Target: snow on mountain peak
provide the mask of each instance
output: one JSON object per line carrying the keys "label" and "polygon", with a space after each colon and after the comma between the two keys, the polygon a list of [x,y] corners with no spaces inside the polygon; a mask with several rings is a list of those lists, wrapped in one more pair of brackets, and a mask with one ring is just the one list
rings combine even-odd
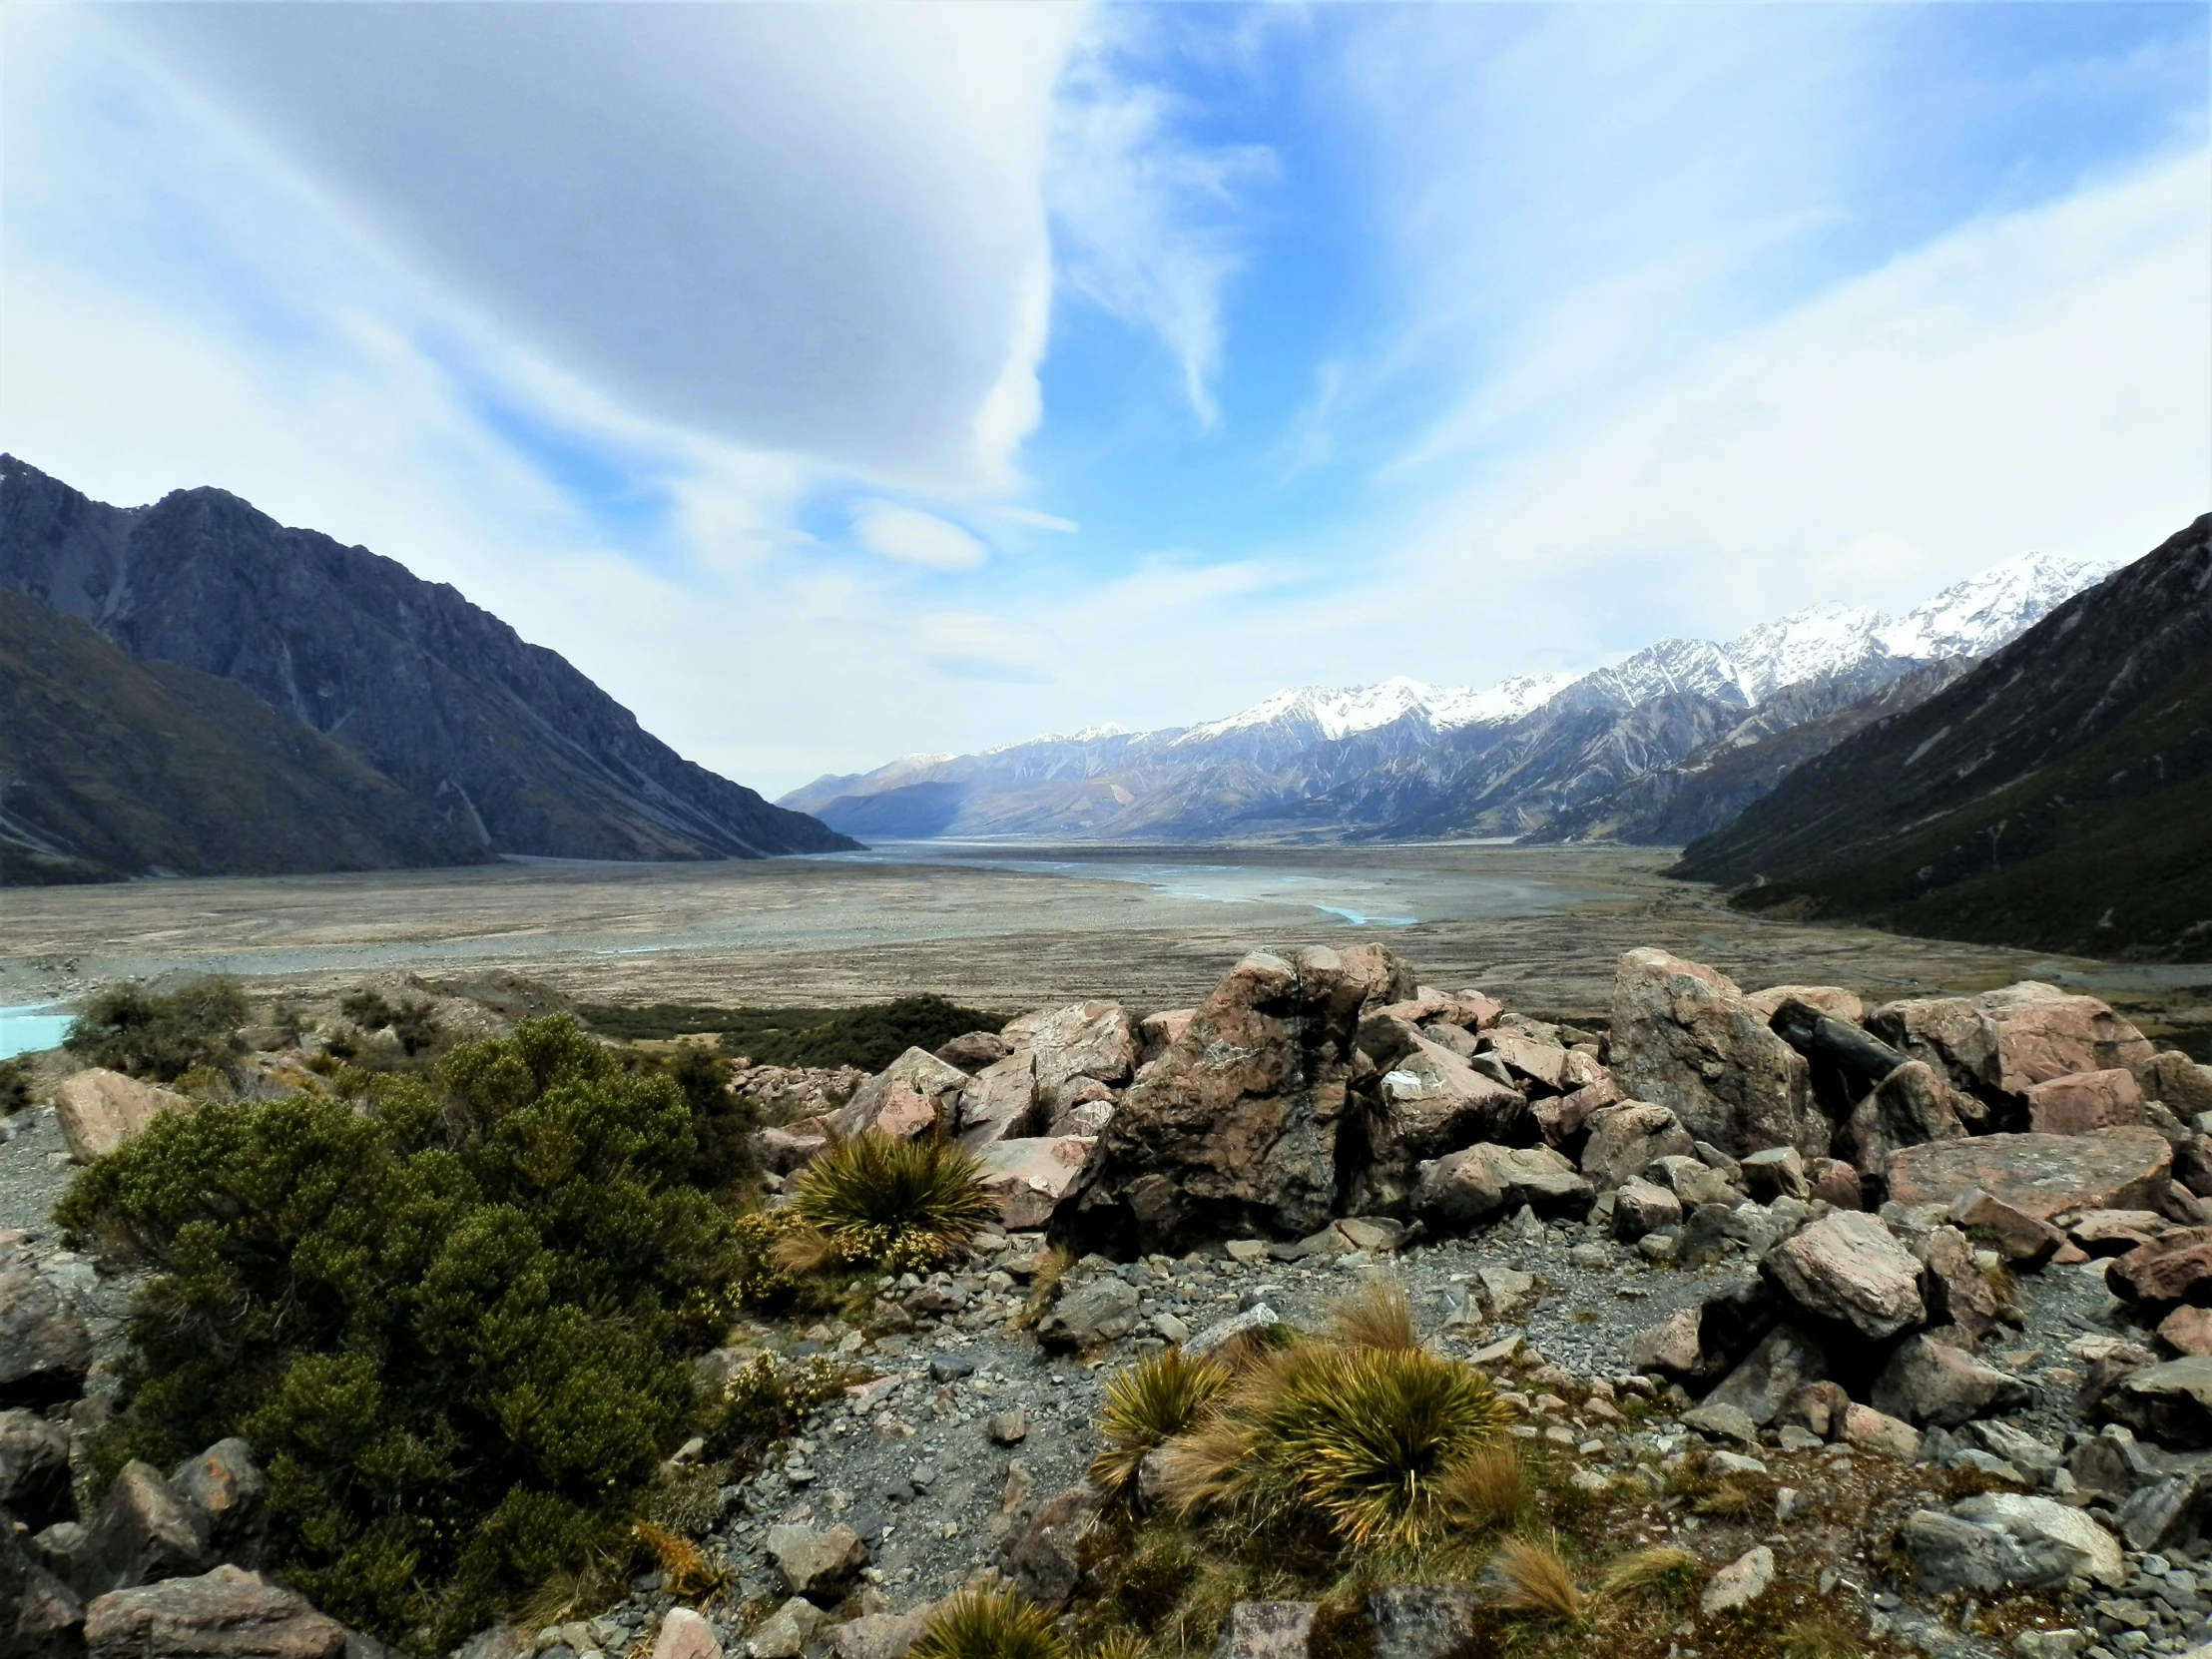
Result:
{"label": "snow on mountain peak", "polygon": [[1843,671],[1879,652],[1878,635],[1891,619],[1871,610],[1824,601],[1752,628],[1722,648],[1737,670],[1738,682],[1748,700],[1756,706],[1781,688],[1821,675]]}
{"label": "snow on mountain peak", "polygon": [[2029,553],[1960,581],[1884,628],[1878,639],[1894,655],[1926,660],[1963,656],[1985,656],[2003,646],[2074,595],[2095,583],[2126,560]]}

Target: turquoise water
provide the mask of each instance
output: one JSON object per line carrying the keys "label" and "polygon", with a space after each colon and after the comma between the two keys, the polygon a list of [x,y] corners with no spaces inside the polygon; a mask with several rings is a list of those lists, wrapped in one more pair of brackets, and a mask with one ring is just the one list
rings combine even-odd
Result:
{"label": "turquoise water", "polygon": [[59,1046],[75,1016],[53,1004],[35,1004],[0,1008],[0,1060]]}

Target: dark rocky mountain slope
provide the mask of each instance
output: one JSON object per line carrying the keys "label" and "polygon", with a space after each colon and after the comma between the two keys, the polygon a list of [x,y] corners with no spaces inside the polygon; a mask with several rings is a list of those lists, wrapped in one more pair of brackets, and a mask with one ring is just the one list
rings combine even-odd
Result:
{"label": "dark rocky mountain slope", "polygon": [[1865,670],[1829,675],[1781,690],[1729,731],[1680,760],[1634,776],[1621,787],[1564,812],[1522,839],[1542,843],[1604,839],[1651,845],[1681,845],[1725,827],[1798,768],[1868,726],[1919,705],[1962,676],[1975,662],[1962,657],[1924,664],[1868,692],[1869,681],[1882,679]]}
{"label": "dark rocky mountain slope", "polygon": [[490,857],[476,840],[335,742],[269,708],[240,686],[167,663],[136,664],[84,623],[18,594],[0,592],[0,884],[116,879],[150,873],[299,872],[466,863]]}
{"label": "dark rocky mountain slope", "polygon": [[236,683],[272,709],[329,737],[457,828],[479,852],[621,859],[691,859],[829,850],[855,844],[806,815],[785,810],[677,755],[557,653],[525,643],[512,629],[447,586],[421,581],[396,562],[308,530],[285,528],[238,498],[213,487],[178,491],[151,506],[123,510],[96,502],[13,457],[0,457],[0,585],[84,621],[140,663],[172,663]]}
{"label": "dark rocky mountain slope", "polygon": [[2212,515],[2205,515],[2150,554],[2069,601],[1960,681],[1913,711],[1873,726],[1797,772],[1728,828],[1691,845],[1675,873],[1740,886],[1738,905],[1871,919],[1900,930],[2055,949],[2193,959],[2212,953]]}

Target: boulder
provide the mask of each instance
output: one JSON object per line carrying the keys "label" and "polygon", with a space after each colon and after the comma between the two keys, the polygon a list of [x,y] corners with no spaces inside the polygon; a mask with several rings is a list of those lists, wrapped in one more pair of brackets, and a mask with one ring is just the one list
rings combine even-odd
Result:
{"label": "boulder", "polygon": [[934,1051],[935,1057],[973,1077],[1008,1054],[1009,1046],[1001,1034],[987,1031],[975,1031],[952,1038]]}
{"label": "boulder", "polygon": [[1865,1207],[1864,1189],[1857,1170],[1847,1161],[1831,1157],[1809,1160],[1806,1171],[1812,1201],[1829,1203],[1835,1209],[1858,1210]]}
{"label": "boulder", "polygon": [[0,1524],[0,1653],[15,1659],[80,1659],[84,1651],[81,1631],[84,1615],[83,1601],[54,1572],[40,1562],[29,1543],[10,1525]]}
{"label": "boulder", "polygon": [[1021,1534],[1009,1546],[1003,1559],[1003,1573],[1010,1585],[1046,1611],[1057,1614],[1072,1597],[1082,1575],[1081,1545],[1097,1517],[1099,1500],[1093,1491],[1080,1486],[1066,1489],[1044,1503]]}
{"label": "boulder", "polygon": [[2154,1208],[2171,1170],[2171,1149],[2165,1138],[2148,1128],[2122,1127],[2069,1136],[1999,1133],[1900,1149],[1892,1157],[1889,1173],[1890,1197],[1905,1206],[1949,1205],[1974,1188],[2029,1216],[2045,1221],[2069,1210]]}
{"label": "boulder", "polygon": [[2212,1356],[2212,1309],[2184,1306],[2168,1315],[2157,1327],[2157,1336],[2180,1356]]}
{"label": "boulder", "polygon": [[1664,1107],[1631,1100],[1601,1109],[1589,1119],[1589,1133],[1580,1157],[1580,1169],[1598,1190],[1610,1190],[1638,1175],[1659,1158],[1694,1153],[1694,1139],[1673,1112]]}
{"label": "boulder", "polygon": [[1850,1025],[1865,1025],[1866,1015],[1863,1001],[1857,994],[1843,988],[1828,986],[1782,985],[1748,993],[1745,999],[1763,1020],[1770,1022],[1785,1003],[1794,1001],[1803,1003],[1820,1013]]}
{"label": "boulder", "polygon": [[206,1571],[212,1561],[206,1515],[189,1503],[151,1466],[135,1459],[125,1464],[105,1494],[75,1561],[75,1587],[90,1599],[111,1591]]}
{"label": "boulder", "polygon": [[1160,1012],[1145,1017],[1140,1026],[1140,1063],[1149,1063],[1179,1040],[1196,1014],[1196,1009],[1180,1009]]}
{"label": "boulder", "polygon": [[1538,1041],[1511,1031],[1494,1030],[1485,1039],[1488,1052],[1495,1054],[1517,1080],[1538,1085],[1545,1091],[1554,1094],[1571,1092],[1566,1076],[1571,1058],[1563,1047]]}
{"label": "boulder", "polygon": [[1686,1424],[1711,1438],[1730,1440],[1749,1446],[1758,1444],[1758,1425],[1742,1407],[1731,1403],[1709,1400],[1683,1413],[1682,1419]]}
{"label": "boulder", "polygon": [[751,1134],[750,1143],[763,1171],[779,1176],[789,1175],[806,1166],[830,1143],[825,1120],[814,1119],[788,1125],[765,1127]]}
{"label": "boulder", "polygon": [[70,1437],[66,1427],[25,1408],[0,1410],[0,1508],[35,1530],[57,1521],[74,1518],[75,1510],[71,1495]]}
{"label": "boulder", "polygon": [[1844,1413],[1852,1403],[1841,1384],[1831,1382],[1817,1382],[1808,1383],[1794,1391],[1785,1402],[1776,1419],[1780,1423],[1797,1425],[1825,1440],[1840,1429]]}
{"label": "boulder", "polygon": [[77,1397],[92,1360],[92,1341],[86,1325],[52,1282],[22,1252],[0,1249],[0,1406],[38,1406]]}
{"label": "boulder", "polygon": [[344,1659],[349,1641],[344,1627],[314,1609],[302,1596],[234,1565],[222,1564],[200,1576],[178,1577],[99,1595],[85,1610],[84,1638],[90,1659],[144,1659],[149,1654],[175,1659]]}
{"label": "boulder", "polygon": [[1182,1035],[1131,1084],[1081,1176],[1055,1215],[1055,1228],[1073,1248],[1124,1257],[1141,1252],[1182,1252],[1198,1244],[1231,1237],[1305,1238],[1331,1220],[1338,1187],[1337,1142],[1356,1056],[1355,1039],[1364,1008],[1401,998],[1411,973],[1382,947],[1370,945],[1345,950],[1307,949],[1293,961],[1262,952],[1238,963],[1192,1017]]}
{"label": "boulder", "polygon": [[2083,1512],[2043,1497],[1992,1492],[1964,1498],[1948,1511],[1916,1511],[1900,1530],[1899,1542],[1914,1563],[1918,1587],[1933,1596],[1955,1591],[1989,1594],[2008,1589],[2063,1589],[2096,1584],[2115,1588],[2127,1580],[2125,1554],[2117,1540]]}
{"label": "boulder", "polygon": [[1995,1085],[2005,1093],[2020,1095],[2035,1085],[2063,1076],[2119,1068],[2133,1069],[2152,1060],[2156,1051],[2136,1028],[2095,997],[2062,994],[2048,986],[2028,982],[1974,998],[1975,1004],[1996,1026]]}
{"label": "boulder", "polygon": [[961,1091],[957,1115],[957,1141],[964,1148],[974,1153],[995,1142],[1026,1136],[1036,1117],[1035,1053],[1024,1047],[981,1068]]}
{"label": "boulder", "polygon": [[1138,1291],[1116,1275],[1103,1274],[1085,1284],[1066,1291],[1037,1325],[1038,1342],[1048,1350],[1094,1354],[1135,1330],[1140,1317]]}
{"label": "boulder", "polygon": [[[744,1646],[748,1659],[798,1659],[829,1615],[803,1596],[789,1596],[747,1639]],[[681,1612],[698,1619],[698,1614],[680,1608],[671,1610],[663,1624],[660,1638],[656,1644],[654,1659],[662,1659],[660,1644],[671,1639],[671,1621]],[[675,1634],[676,1640],[696,1640],[699,1633],[680,1629]],[[703,1632],[709,1641],[714,1639],[711,1624]],[[720,1659],[719,1643],[714,1658]]]}
{"label": "boulder", "polygon": [[1591,1186],[1562,1155],[1547,1147],[1511,1148],[1484,1143],[1418,1165],[1411,1206],[1414,1215],[1432,1230],[1460,1229],[1501,1210],[1512,1211],[1526,1205],[1542,1216],[1587,1214],[1595,1194]]}
{"label": "boulder", "polygon": [[2173,1229],[2116,1257],[2105,1269],[2105,1281],[2112,1293],[2155,1319],[2183,1303],[2202,1305],[2212,1301],[2212,1227]]}
{"label": "boulder", "polygon": [[2175,1224],[2154,1211],[2124,1210],[2088,1210],[2070,1219],[2064,1229],[2068,1238],[2091,1258],[2120,1256],[2170,1236],[2176,1231]]}
{"label": "boulder", "polygon": [[920,1048],[909,1047],[883,1071],[863,1082],[846,1104],[830,1116],[830,1125],[834,1134],[845,1139],[871,1129],[898,1139],[914,1139],[956,1122],[960,1097],[969,1082],[967,1074]]}
{"label": "boulder", "polygon": [[1909,1339],[1894,1353],[1873,1388],[1872,1401],[1877,1410],[1907,1421],[1955,1427],[1975,1417],[2012,1410],[2028,1402],[2028,1389],[2020,1380],[1977,1361],[1960,1350],[1922,1334]]}
{"label": "boulder", "polygon": [[1688,1212],[1708,1203],[1733,1207],[1746,1197],[1724,1173],[1696,1157],[1676,1155],[1654,1160],[1643,1173],[1643,1178],[1672,1192]]}
{"label": "boulder", "polygon": [[1745,1191],[1755,1200],[1765,1204],[1779,1197],[1810,1199],[1811,1189],[1803,1159],[1795,1147],[1762,1149],[1745,1157],[1740,1164]]}
{"label": "boulder", "polygon": [[2169,1447],[2194,1450],[2212,1447],[2212,1358],[2187,1356],[2133,1371],[2119,1379],[2103,1395],[2100,1414]]}
{"label": "boulder", "polygon": [[1921,1437],[1918,1430],[1902,1419],[1868,1405],[1853,1401],[1845,1406],[1832,1429],[1835,1438],[1851,1446],[1910,1462],[1918,1457]]}
{"label": "boulder", "polygon": [[1116,1087],[1129,1082],[1139,1058],[1139,1040],[1131,1012],[1118,1004],[1094,1001],[1067,1006],[1049,1014],[1035,1026],[1029,1045],[1035,1057],[1035,1089],[1040,1110],[1052,1114],[1072,1103],[1085,1080]]}
{"label": "boulder", "polygon": [[1775,1560],[1771,1547],[1758,1544],[1715,1574],[1700,1598],[1700,1612],[1709,1617],[1741,1609],[1764,1593],[1773,1581]]}
{"label": "boulder", "polygon": [[2178,1117],[2185,1120],[2212,1110],[2212,1067],[2197,1063],[2187,1055],[2174,1049],[2155,1053],[2135,1066],[2135,1075],[2145,1095],[2161,1102]]}
{"label": "boulder", "polygon": [[1417,1035],[1378,1082],[1376,1106],[1362,1115],[1366,1164],[1353,1188],[1353,1208],[1364,1213],[1387,1214],[1403,1209],[1415,1183],[1417,1165],[1478,1143],[1502,1140],[1525,1121],[1528,1108],[1523,1094],[1473,1070],[1463,1058]]}
{"label": "boulder", "polygon": [[268,1482],[245,1440],[229,1436],[179,1464],[170,1477],[170,1486],[204,1517],[213,1554],[239,1565],[259,1568],[266,1542]]}
{"label": "boulder", "polygon": [[1924,1271],[1923,1292],[1931,1324],[1955,1328],[1977,1343],[1997,1327],[2004,1305],[1974,1259],[1973,1245],[1956,1227],[1942,1226],[1930,1233],[1923,1247]]}
{"label": "boulder", "polygon": [[1700,1310],[1683,1308],[1639,1332],[1630,1340],[1625,1358],[1632,1372],[1660,1373],[1679,1378],[1693,1377],[1701,1370]]}
{"label": "boulder", "polygon": [[169,1112],[190,1110],[194,1102],[178,1092],[107,1069],[92,1067],[65,1078],[55,1089],[56,1122],[72,1159],[82,1164],[108,1154],[137,1137],[157,1118]]}
{"label": "boulder", "polygon": [[979,1147],[983,1186],[995,1205],[1000,1223],[1010,1229],[1028,1230],[1043,1227],[1080,1172],[1096,1140],[1082,1136],[1061,1136],[996,1140]]}
{"label": "boulder", "polygon": [[1926,1309],[1920,1291],[1920,1266],[1878,1218],[1858,1212],[1835,1212],[1806,1227],[1774,1247],[1766,1256],[1765,1269],[1792,1300],[1817,1317],[1849,1323],[1869,1339],[1882,1340],[1925,1321]]}
{"label": "boulder", "polygon": [[864,1614],[830,1630],[830,1642],[836,1659],[902,1659],[926,1630],[935,1607],[926,1605],[901,1614],[883,1613]]}
{"label": "boulder", "polygon": [[2065,1075],[2032,1085],[2025,1091],[2028,1105],[2028,1126],[2031,1132],[2073,1136],[2099,1128],[2147,1123],[2146,1102],[2133,1074],[2125,1069],[2114,1069]]}
{"label": "boulder", "polygon": [[1405,1584],[1371,1592],[1367,1605],[1374,1636],[1373,1659],[1456,1659],[1472,1647],[1482,1605],[1472,1593],[1456,1585]]}
{"label": "boulder", "polygon": [[1618,1189],[1614,1196],[1612,1230],[1616,1238],[1631,1243],[1660,1229],[1679,1225],[1683,1215],[1681,1203],[1670,1191],[1638,1178],[1632,1178]]}
{"label": "boulder", "polygon": [[1623,1093],[1609,1073],[1567,1094],[1535,1100],[1529,1105],[1529,1113],[1548,1145],[1564,1150],[1582,1139],[1594,1114],[1624,1101]]}
{"label": "boulder", "polygon": [[1995,1089],[1998,1075],[1996,1025],[1968,997],[1902,999],[1874,1010],[1865,1023],[1871,1031],[1898,1051],[1931,1067],[1954,1088],[1975,1095]]}
{"label": "boulder", "polygon": [[[690,1608],[672,1607],[663,1615],[651,1653],[651,1659],[722,1659],[722,1648],[713,1626],[706,1618]],[[772,1626],[781,1618],[788,1618],[787,1628],[797,1628],[804,1623],[804,1616],[794,1611],[788,1614],[781,1611],[769,1621]],[[784,1605],[789,1610],[794,1602],[807,1606],[803,1598],[794,1597]]]}
{"label": "boulder", "polygon": [[1967,1099],[1925,1061],[1907,1061],[1889,1074],[1854,1107],[1846,1123],[1844,1136],[1850,1147],[1855,1168],[1865,1176],[1884,1176],[1898,1148],[1966,1137]]}
{"label": "boulder", "polygon": [[1213,1659],[1309,1659],[1319,1604],[1300,1601],[1240,1601],[1233,1606],[1224,1621],[1213,1652]]}
{"label": "boulder", "polygon": [[1728,1405],[1740,1408],[1754,1424],[1762,1428],[1775,1421],[1789,1400],[1804,1386],[1827,1378],[1827,1360],[1819,1346],[1791,1325],[1779,1326],[1706,1396],[1704,1405]]}
{"label": "boulder", "polygon": [[867,1546],[852,1528],[839,1522],[822,1530],[793,1522],[770,1527],[766,1539],[766,1551],[775,1563],[788,1591],[824,1605],[834,1604],[868,1560]]}
{"label": "boulder", "polygon": [[1710,968],[1649,947],[1628,951],[1618,959],[1613,990],[1608,1061],[1622,1088],[1635,1098],[1668,1107],[1693,1134],[1736,1156],[1773,1146],[1793,1145],[1808,1157],[1828,1154],[1831,1125],[1812,1100],[1808,1062],[1768,1025],[1730,979]]}
{"label": "boulder", "polygon": [[1974,1237],[1985,1239],[2010,1265],[2031,1269],[2043,1266],[2066,1241],[2065,1236],[2048,1223],[1975,1188],[1962,1192],[1951,1202],[1948,1213],[1952,1223]]}

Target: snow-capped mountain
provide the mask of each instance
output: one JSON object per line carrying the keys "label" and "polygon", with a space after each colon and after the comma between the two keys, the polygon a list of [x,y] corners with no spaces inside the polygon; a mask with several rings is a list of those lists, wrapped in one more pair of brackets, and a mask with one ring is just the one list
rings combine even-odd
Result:
{"label": "snow-capped mountain", "polygon": [[1729,642],[1667,638],[1588,674],[1518,676],[1484,688],[1439,686],[1400,676],[1368,687],[1291,687],[1223,719],[1139,734],[1112,725],[1009,744],[971,756],[908,756],[866,775],[822,778],[782,801],[849,833],[892,838],[946,834],[1198,838],[1231,833],[1524,833],[1734,733],[1771,735],[1875,697],[1925,663],[1986,656],[2108,571],[2109,563],[2029,554],[1956,584],[1900,618],[1828,602],[1752,627]]}

